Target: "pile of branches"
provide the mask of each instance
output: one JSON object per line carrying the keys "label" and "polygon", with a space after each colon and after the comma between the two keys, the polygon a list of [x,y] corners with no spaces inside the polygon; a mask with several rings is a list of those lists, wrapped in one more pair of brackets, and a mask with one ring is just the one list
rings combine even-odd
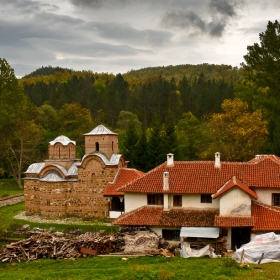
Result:
{"label": "pile of branches", "polygon": [[77,238],[71,239],[59,236],[54,233],[44,233],[40,234],[36,234],[27,239],[4,245],[0,253],[0,262],[29,261],[36,260],[41,258],[64,259],[78,258],[83,256],[83,249],[89,249],[89,251],[96,252],[96,254],[104,254],[114,252],[122,251],[124,246],[123,238],[121,234],[109,235],[104,235],[104,233],[86,233],[79,236]]}

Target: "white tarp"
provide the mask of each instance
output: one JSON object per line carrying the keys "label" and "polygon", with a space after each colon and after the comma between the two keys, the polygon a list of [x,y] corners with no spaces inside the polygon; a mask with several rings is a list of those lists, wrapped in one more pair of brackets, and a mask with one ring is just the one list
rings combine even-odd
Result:
{"label": "white tarp", "polygon": [[190,243],[184,242],[181,243],[181,248],[180,253],[181,257],[185,258],[194,257],[202,257],[204,256],[217,257],[214,252],[214,249],[209,246],[211,245],[208,245],[204,247],[201,249],[197,250],[193,249],[190,247]]}
{"label": "white tarp", "polygon": [[238,249],[233,254],[232,258],[238,262],[247,263],[255,263],[253,264],[261,263],[276,262],[280,262],[280,236],[275,234],[274,232],[264,234],[260,235],[256,235],[249,243],[243,245]]}
{"label": "white tarp", "polygon": [[180,233],[180,237],[189,237],[206,238],[218,238],[219,236],[219,228],[211,227],[182,227]]}

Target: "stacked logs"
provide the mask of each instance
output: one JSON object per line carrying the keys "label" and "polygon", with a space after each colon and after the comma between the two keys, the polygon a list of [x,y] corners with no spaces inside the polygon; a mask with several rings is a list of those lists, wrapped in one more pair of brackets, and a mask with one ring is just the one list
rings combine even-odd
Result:
{"label": "stacked logs", "polygon": [[84,255],[83,253],[83,249],[89,249],[96,252],[96,254],[103,254],[112,252],[123,251],[124,242],[120,235],[111,236],[95,233],[86,233],[81,235],[74,239],[70,239],[53,234],[47,233],[32,235],[30,238],[9,244],[3,246],[2,250],[0,252],[0,262],[29,261],[36,260],[42,258],[65,259],[78,258]]}

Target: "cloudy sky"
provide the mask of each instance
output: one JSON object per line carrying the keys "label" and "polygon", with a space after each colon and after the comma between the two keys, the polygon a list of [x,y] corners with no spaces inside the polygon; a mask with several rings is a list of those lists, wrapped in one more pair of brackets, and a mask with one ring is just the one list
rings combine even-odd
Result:
{"label": "cloudy sky", "polygon": [[0,57],[5,58],[15,70],[15,74],[19,77],[29,73],[43,66],[58,66],[78,70],[91,70],[95,72],[121,73],[146,67],[185,64],[227,64],[239,67],[247,51],[245,47],[259,41],[259,33],[265,31],[268,21],[280,20],[280,0],[274,0],[103,0],[0,0]]}

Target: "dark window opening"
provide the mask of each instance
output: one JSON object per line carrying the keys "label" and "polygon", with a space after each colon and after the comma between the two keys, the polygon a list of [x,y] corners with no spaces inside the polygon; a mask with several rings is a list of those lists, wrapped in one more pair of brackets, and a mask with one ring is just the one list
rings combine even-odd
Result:
{"label": "dark window opening", "polygon": [[71,149],[69,147],[69,158],[71,158]]}
{"label": "dark window opening", "polygon": [[275,206],[280,206],[280,193],[272,193],[272,205]]}
{"label": "dark window opening", "polygon": [[47,200],[47,206],[50,206],[50,200]]}
{"label": "dark window opening", "polygon": [[212,203],[212,198],[211,194],[202,194],[201,197],[201,203]]}
{"label": "dark window opening", "polygon": [[124,212],[124,198],[122,202],[121,202],[119,197],[114,197],[112,198],[111,211],[115,211]]}
{"label": "dark window opening", "polygon": [[58,156],[60,160],[60,147],[58,148],[59,150],[58,149],[59,155]]}
{"label": "dark window opening", "polygon": [[148,205],[163,205],[163,194],[148,194]]}
{"label": "dark window opening", "polygon": [[99,151],[99,143],[97,142],[95,143],[96,149],[94,150]]}
{"label": "dark window opening", "polygon": [[162,235],[165,240],[180,240],[180,230],[171,230],[163,229],[162,231]]}
{"label": "dark window opening", "polygon": [[182,206],[182,195],[174,195],[173,198],[173,206]]}
{"label": "dark window opening", "polygon": [[112,151],[114,151],[114,142],[112,140]]}

